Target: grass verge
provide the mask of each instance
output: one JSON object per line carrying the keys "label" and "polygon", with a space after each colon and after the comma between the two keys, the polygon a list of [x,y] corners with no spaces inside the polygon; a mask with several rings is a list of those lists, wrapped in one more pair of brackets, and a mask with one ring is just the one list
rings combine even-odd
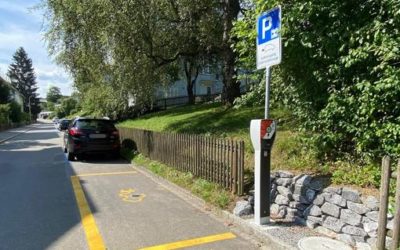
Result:
{"label": "grass verge", "polygon": [[174,169],[174,168],[156,161],[151,160],[140,154],[135,154],[130,150],[126,149],[122,149],[121,154],[124,158],[130,161],[135,164],[142,166],[148,169],[153,173],[192,192],[195,195],[201,198],[208,203],[219,208],[224,209],[228,208],[235,200],[235,196],[231,193],[216,184],[210,182],[202,179],[194,177],[191,173],[184,172]]}

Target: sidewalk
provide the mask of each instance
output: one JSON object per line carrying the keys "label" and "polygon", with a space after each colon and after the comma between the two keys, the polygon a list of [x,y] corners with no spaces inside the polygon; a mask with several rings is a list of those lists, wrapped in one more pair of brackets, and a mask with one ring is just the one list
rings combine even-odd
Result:
{"label": "sidewalk", "polygon": [[3,131],[0,132],[0,144],[4,143],[4,142],[17,136],[20,134],[24,133],[30,130],[35,127],[35,124],[31,124],[29,125],[24,126],[17,128],[11,129]]}

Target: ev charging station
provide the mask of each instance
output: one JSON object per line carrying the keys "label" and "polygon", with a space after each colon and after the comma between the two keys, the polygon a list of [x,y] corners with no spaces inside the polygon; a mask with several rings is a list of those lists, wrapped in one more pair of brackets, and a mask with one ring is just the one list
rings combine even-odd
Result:
{"label": "ev charging station", "polygon": [[270,213],[270,201],[271,183],[270,179],[271,169],[271,151],[276,133],[277,126],[276,121],[268,118],[269,114],[269,99],[271,71],[269,67],[279,64],[281,60],[282,49],[280,32],[281,28],[281,7],[279,6],[259,15],[257,19],[257,69],[266,69],[266,75],[265,111],[265,119],[255,119],[250,122],[250,133],[252,144],[254,148],[255,175],[254,181],[255,185],[254,196],[254,216],[256,224],[261,225],[269,223]]}

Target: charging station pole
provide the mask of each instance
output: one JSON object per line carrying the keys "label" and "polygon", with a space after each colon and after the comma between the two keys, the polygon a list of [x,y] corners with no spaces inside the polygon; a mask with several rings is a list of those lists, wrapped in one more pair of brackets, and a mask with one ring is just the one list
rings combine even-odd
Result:
{"label": "charging station pole", "polygon": [[269,223],[270,219],[270,200],[271,183],[270,179],[271,169],[271,151],[276,133],[276,122],[269,118],[269,101],[271,73],[271,66],[281,63],[281,41],[280,37],[281,21],[281,7],[279,6],[260,15],[257,19],[257,69],[265,69],[266,75],[265,110],[264,119],[255,119],[251,121],[250,128],[250,133],[251,139],[254,149],[254,158],[255,162],[254,173],[255,171],[254,182],[255,187],[254,194],[254,218],[256,224],[261,225]]}

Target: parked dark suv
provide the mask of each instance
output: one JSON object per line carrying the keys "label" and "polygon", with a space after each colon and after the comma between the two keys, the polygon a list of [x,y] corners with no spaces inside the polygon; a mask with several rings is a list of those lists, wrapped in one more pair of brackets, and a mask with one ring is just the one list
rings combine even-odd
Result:
{"label": "parked dark suv", "polygon": [[119,140],[119,134],[112,121],[104,119],[82,118],[77,118],[70,123],[70,125],[64,134],[64,150],[68,155],[68,160],[74,160],[76,156],[79,160],[83,154],[90,153],[110,153],[116,158],[119,154],[120,147]]}

